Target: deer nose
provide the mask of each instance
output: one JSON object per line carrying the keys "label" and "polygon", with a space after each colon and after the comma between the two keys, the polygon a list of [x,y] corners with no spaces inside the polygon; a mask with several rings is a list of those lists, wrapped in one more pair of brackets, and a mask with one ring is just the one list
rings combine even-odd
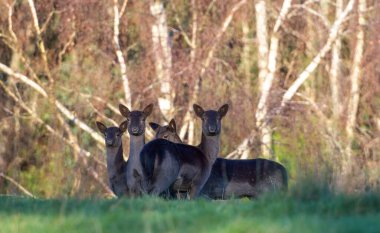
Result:
{"label": "deer nose", "polygon": [[110,146],[113,145],[113,140],[111,139],[106,139],[106,144]]}
{"label": "deer nose", "polygon": [[208,128],[210,133],[215,133],[216,131],[216,126],[209,126]]}
{"label": "deer nose", "polygon": [[138,133],[139,130],[138,127],[134,127],[130,130],[132,130],[132,133]]}

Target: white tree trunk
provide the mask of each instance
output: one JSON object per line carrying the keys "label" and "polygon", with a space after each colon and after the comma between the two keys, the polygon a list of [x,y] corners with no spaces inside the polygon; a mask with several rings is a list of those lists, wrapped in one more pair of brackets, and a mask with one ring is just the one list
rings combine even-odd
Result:
{"label": "white tree trunk", "polygon": [[124,91],[125,97],[125,103],[128,108],[131,108],[132,102],[128,76],[127,75],[127,68],[123,54],[121,48],[119,40],[119,34],[120,16],[120,12],[118,6],[118,2],[117,0],[113,0],[114,18],[114,33],[113,38],[115,46],[115,50],[118,61],[120,67],[121,77],[123,84]]}
{"label": "white tree trunk", "polygon": [[256,22],[256,34],[258,45],[258,64],[259,72],[258,77],[260,90],[262,89],[262,85],[266,77],[268,72],[267,68],[268,60],[268,40],[267,25],[266,4],[265,0],[260,0],[255,3]]}
{"label": "white tree trunk", "polygon": [[154,16],[155,20],[152,26],[152,34],[153,50],[155,57],[155,62],[156,72],[157,78],[160,83],[160,94],[158,98],[158,102],[160,110],[166,119],[172,119],[174,112],[174,103],[175,93],[172,86],[171,82],[172,58],[171,49],[169,41],[169,34],[167,24],[166,15],[164,9],[163,3],[159,1],[152,1],[150,8],[151,14]]}
{"label": "white tree trunk", "polygon": [[364,45],[364,29],[366,22],[364,15],[366,8],[366,0],[358,0],[358,26],[357,39],[353,61],[351,77],[350,76],[351,83],[351,87],[348,105],[347,111],[347,115],[346,132],[348,140],[347,147],[347,162],[350,163],[352,154],[351,145],[354,138],[354,130],[356,123],[356,118],[358,110],[360,95],[360,85],[361,69],[361,65],[363,57]]}
{"label": "white tree trunk", "polygon": [[[330,85],[332,101],[332,107],[333,115],[335,120],[338,120],[343,108],[342,106],[343,106],[340,96],[340,84],[339,79],[341,75],[341,60],[340,56],[341,50],[341,41],[339,37],[339,33],[338,32],[338,37],[332,47],[332,56],[330,72]],[[336,11],[335,18],[337,18],[341,15],[343,8],[343,0],[336,0]]]}
{"label": "white tree trunk", "polygon": [[[255,5],[257,22],[257,35],[259,46],[259,67],[260,71],[259,75],[260,83],[260,97],[256,112],[256,127],[260,130],[261,148],[261,153],[263,157],[270,158],[272,155],[272,131],[269,122],[269,118],[268,99],[274,78],[276,70],[279,39],[278,31],[286,16],[289,11],[291,4],[291,0],[284,0],[280,13],[276,21],[270,41],[269,55],[268,53],[266,26],[267,25],[265,1],[261,0]],[[268,54],[266,58],[268,62],[260,60],[265,59],[265,54]]]}
{"label": "white tree trunk", "polygon": [[252,53],[252,45],[251,41],[252,41],[249,36],[250,28],[248,23],[247,20],[243,20],[242,23],[242,35],[243,47],[241,55],[241,64],[240,69],[245,79],[245,87],[244,87],[248,92],[250,89],[250,82],[251,76],[250,72],[252,61],[251,55]]}

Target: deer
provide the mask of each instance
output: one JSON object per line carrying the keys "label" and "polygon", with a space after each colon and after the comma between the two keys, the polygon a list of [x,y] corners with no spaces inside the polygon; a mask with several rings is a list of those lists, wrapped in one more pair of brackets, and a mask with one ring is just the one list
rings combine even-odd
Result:
{"label": "deer", "polygon": [[122,134],[126,131],[128,122],[126,121],[122,122],[119,127],[107,127],[101,122],[97,121],[96,124],[100,132],[104,135],[106,148],[107,173],[109,180],[109,185],[114,194],[118,197],[120,197],[124,195],[128,195],[129,191],[125,177],[126,163],[123,157],[123,153]]}
{"label": "deer", "polygon": [[[219,152],[219,147],[216,147],[211,143],[206,142],[219,142],[219,136],[221,127],[220,120],[224,117],[228,110],[228,105],[224,105],[217,111],[210,111],[209,116],[211,122],[215,122],[217,124],[209,124],[208,132],[202,135],[201,144],[197,147],[165,140],[166,135],[162,134],[163,138],[159,138],[152,141],[145,145],[140,155],[140,159],[143,167],[143,176],[145,180],[144,188],[148,194],[158,195],[164,191],[170,189],[172,194],[174,192],[180,193],[187,192],[189,200],[198,197],[211,172],[211,168]],[[166,129],[176,131],[175,122],[173,119]],[[159,130],[157,131],[158,124],[151,122],[150,125],[155,130],[157,134],[160,134]],[[180,140],[177,134],[176,138]]]}
{"label": "deer", "polygon": [[[213,159],[207,156],[197,147],[174,142],[181,141],[177,134],[172,138],[165,134],[161,134],[155,130],[161,125],[151,122],[150,125],[161,138],[156,139],[151,141],[144,146],[140,154],[140,158],[143,172],[139,176],[143,177],[142,188],[147,194],[154,195],[160,195],[169,193],[169,197],[173,197],[175,192],[179,193],[184,192],[188,193],[188,198],[193,199],[198,197],[200,192],[207,180],[211,170]],[[175,121],[171,120],[168,126],[162,128],[171,132],[176,131]]]}
{"label": "deer", "polygon": [[141,185],[141,179],[137,174],[142,174],[142,169],[140,161],[140,153],[145,144],[145,124],[146,118],[152,113],[153,103],[148,105],[141,111],[131,111],[125,106],[119,103],[119,109],[122,116],[126,117],[127,126],[128,132],[130,136],[130,142],[129,157],[126,163],[125,173],[124,173],[127,184],[130,194],[137,196],[142,194]]}
{"label": "deer", "polygon": [[155,133],[155,137],[156,139],[159,138],[165,139],[172,142],[177,143],[183,143],[181,139],[177,133],[176,123],[174,119],[171,119],[168,125],[166,126],[161,126],[160,124],[153,122],[149,122],[149,125]]}
{"label": "deer", "polygon": [[[231,160],[218,157],[220,145],[221,120],[228,111],[228,106],[224,105],[218,111],[212,110],[205,111],[198,105],[194,104],[193,107],[196,116],[202,119],[202,138],[199,147],[203,153],[209,153],[209,156],[214,156],[215,160],[209,177],[200,194],[202,196],[213,199],[226,199],[236,197],[236,198],[243,197],[254,198],[258,197],[264,193],[287,189],[287,172],[284,166],[274,161],[259,158],[255,159],[239,160]],[[172,127],[156,125],[154,129],[156,133],[155,138],[161,138],[165,135],[168,140],[175,138],[177,143],[181,143],[182,141]]]}

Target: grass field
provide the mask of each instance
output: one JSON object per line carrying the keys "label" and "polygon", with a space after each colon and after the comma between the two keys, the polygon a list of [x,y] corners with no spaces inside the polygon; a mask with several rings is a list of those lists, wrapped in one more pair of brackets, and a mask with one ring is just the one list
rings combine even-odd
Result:
{"label": "grass field", "polygon": [[102,199],[89,199],[81,200],[71,199],[57,200],[35,199],[16,197],[0,197],[0,233],[11,233],[33,232],[40,233],[66,232],[70,233],[79,232],[175,232],[269,232],[277,233],[282,232],[321,232],[325,233],[334,232],[380,232],[380,196],[376,194],[366,194],[358,196],[343,196],[310,191],[311,192],[299,194],[295,192],[274,196],[269,196],[256,200],[243,199],[239,200],[219,201],[198,200],[194,201],[170,201],[157,198],[119,199],[106,200]]}

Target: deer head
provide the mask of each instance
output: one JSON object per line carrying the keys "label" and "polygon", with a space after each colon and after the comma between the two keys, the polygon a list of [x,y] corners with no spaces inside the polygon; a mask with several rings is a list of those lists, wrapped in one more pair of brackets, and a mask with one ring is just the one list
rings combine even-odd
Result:
{"label": "deer head", "polygon": [[152,113],[153,105],[154,104],[149,104],[149,105],[145,107],[143,111],[131,111],[125,106],[121,104],[119,104],[119,108],[120,112],[123,116],[127,118],[127,123],[128,121],[127,127],[129,134],[135,136],[139,136],[144,134],[145,132],[145,121],[148,116]]}
{"label": "deer head", "polygon": [[122,143],[121,138],[122,134],[126,131],[128,122],[126,121],[122,122],[119,127],[108,127],[108,128],[102,123],[98,121],[96,123],[99,130],[104,136],[105,138],[105,143],[107,147],[119,147],[121,144]]}
{"label": "deer head", "polygon": [[172,119],[169,123],[169,125],[162,126],[157,123],[151,122],[149,123],[150,127],[155,131],[156,134],[155,137],[157,140],[158,138],[165,139],[172,142],[178,143],[182,143],[182,141],[178,135],[176,131],[176,124],[174,119]]}
{"label": "deer head", "polygon": [[202,107],[194,103],[193,108],[195,113],[198,117],[202,119],[202,131],[205,136],[215,136],[220,134],[221,128],[221,119],[227,114],[228,110],[228,104],[225,104],[218,109],[217,111],[213,110],[209,110],[205,111]]}

